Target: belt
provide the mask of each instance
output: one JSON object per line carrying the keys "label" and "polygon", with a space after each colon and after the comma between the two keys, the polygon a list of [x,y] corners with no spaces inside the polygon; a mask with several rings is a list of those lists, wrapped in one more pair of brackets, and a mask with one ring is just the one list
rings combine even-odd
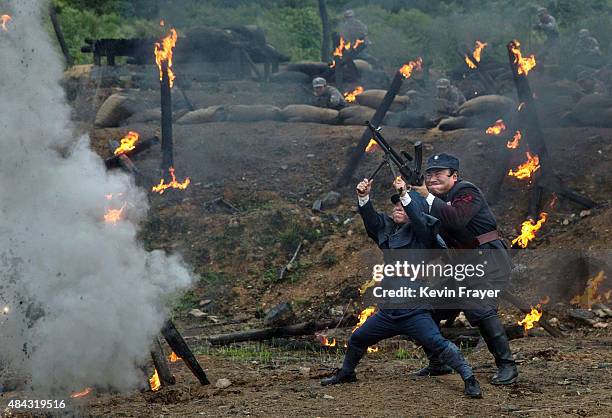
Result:
{"label": "belt", "polygon": [[502,238],[498,230],[494,230],[492,231],[491,231],[475,237],[475,238],[478,243],[478,245],[482,245]]}

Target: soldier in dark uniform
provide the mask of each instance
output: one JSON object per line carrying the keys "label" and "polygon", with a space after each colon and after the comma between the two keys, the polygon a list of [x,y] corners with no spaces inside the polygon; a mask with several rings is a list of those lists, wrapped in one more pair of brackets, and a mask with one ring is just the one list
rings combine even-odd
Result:
{"label": "soldier in dark uniform", "polygon": [[[464,393],[470,397],[482,398],[481,388],[470,367],[455,344],[445,339],[434,322],[428,307],[418,302],[413,308],[393,309],[381,308],[350,336],[342,368],[333,376],[320,381],[323,386],[356,381],[355,368],[369,346],[373,345],[384,339],[399,335],[407,335],[454,369],[463,378],[465,387]],[[372,182],[365,178],[357,187],[359,211],[368,234],[381,249],[408,249],[417,251],[436,247],[436,228],[438,220],[424,213],[429,210],[427,203],[418,193],[412,192],[408,193],[405,182],[400,178],[396,178],[394,186],[399,193],[392,196],[391,201],[395,206],[392,216],[376,212],[369,197]],[[389,260],[384,260],[389,265]]]}
{"label": "soldier in dark uniform", "polygon": [[327,81],[321,77],[317,77],[312,80],[314,99],[314,106],[339,110],[347,106],[347,104],[342,94],[337,88],[327,85]]}
{"label": "soldier in dark uniform", "polygon": [[[505,244],[501,239],[495,218],[490,209],[482,192],[473,184],[458,178],[459,162],[457,158],[448,154],[438,154],[429,158],[425,178],[425,185],[413,187],[421,196],[425,197],[430,207],[430,214],[441,221],[440,233],[450,248],[463,249],[480,249],[493,254],[497,268],[487,280],[501,288],[507,285],[512,264]],[[514,384],[518,377],[518,371],[509,346],[509,342],[503,326],[497,314],[497,300],[463,311],[472,325],[477,326],[496,362],[498,370],[491,380],[494,385]],[[449,373],[450,369],[444,366],[442,362],[429,352],[430,364],[416,375],[439,375]],[[435,310],[434,319],[438,324],[441,319],[453,320],[460,310]]]}

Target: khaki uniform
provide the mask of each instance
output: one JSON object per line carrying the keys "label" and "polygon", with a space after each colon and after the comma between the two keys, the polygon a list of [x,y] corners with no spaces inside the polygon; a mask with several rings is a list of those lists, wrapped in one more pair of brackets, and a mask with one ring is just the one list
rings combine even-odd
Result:
{"label": "khaki uniform", "polygon": [[314,96],[314,106],[333,109],[339,110],[347,106],[346,102],[343,96],[337,88],[328,85],[321,96]]}

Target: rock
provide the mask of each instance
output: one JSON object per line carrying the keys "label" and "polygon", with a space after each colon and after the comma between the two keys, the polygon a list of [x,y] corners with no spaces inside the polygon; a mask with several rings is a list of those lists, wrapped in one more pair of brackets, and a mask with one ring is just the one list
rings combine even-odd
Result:
{"label": "rock", "polygon": [[334,207],[338,205],[340,203],[341,197],[340,193],[333,191],[331,191],[325,195],[321,200],[321,205],[323,210],[329,209]]}
{"label": "rock", "polygon": [[594,325],[597,321],[594,319],[596,315],[591,311],[584,309],[570,309],[567,314],[572,318],[580,322],[590,325]]}
{"label": "rock", "polygon": [[592,309],[595,310],[599,310],[606,314],[607,316],[612,317],[612,309],[605,305],[598,303],[592,305]]}
{"label": "rock", "polygon": [[481,115],[487,113],[494,114],[498,118],[502,118],[508,115],[516,112],[517,106],[515,101],[507,97],[499,95],[482,95],[467,101],[458,108],[458,116],[470,116]]}
{"label": "rock", "polygon": [[95,122],[95,126],[99,128],[118,127],[122,121],[133,115],[136,111],[136,106],[133,100],[122,94],[114,94],[109,96],[99,109],[96,115]]}
{"label": "rock", "polygon": [[131,125],[137,123],[160,122],[161,120],[161,108],[155,108],[153,109],[149,109],[144,111],[138,112],[133,115],[119,124],[122,126],[126,126]]}
{"label": "rock", "polygon": [[313,204],[312,209],[313,212],[321,212],[322,210],[322,203],[321,199],[317,199]]}
{"label": "rock", "polygon": [[276,83],[284,83],[305,84],[309,84],[311,81],[311,77],[301,72],[293,71],[281,71],[270,76],[270,81]]}
{"label": "rock", "polygon": [[268,105],[231,105],[225,107],[226,114],[224,120],[238,122],[248,122],[264,120],[281,120],[281,111],[279,107]]}
{"label": "rock", "polygon": [[587,217],[587,216],[591,215],[591,211],[589,210],[582,210],[579,215],[580,215],[581,218]]}
{"label": "rock", "polygon": [[290,105],[282,109],[281,113],[284,119],[290,122],[310,122],[328,124],[335,124],[338,120],[339,112],[336,110],[323,108],[307,105]]}
{"label": "rock", "polygon": [[594,329],[595,328],[607,328],[609,324],[604,322],[597,322],[592,325]]}
{"label": "rock", "polygon": [[190,315],[196,318],[198,318],[208,315],[200,310],[200,309],[195,308],[189,311],[189,315]]}
{"label": "rock", "polygon": [[300,367],[299,370],[302,375],[306,377],[309,377],[311,368],[307,367]]}
{"label": "rock", "polygon": [[[357,96],[356,100],[359,105],[370,107],[370,108],[377,109],[383,100],[385,96],[387,91],[382,89],[370,89],[372,90],[367,90]],[[394,112],[404,110],[409,103],[410,99],[406,96],[396,96],[389,110]]]}
{"label": "rock", "polygon": [[209,299],[204,300],[200,301],[199,306],[201,306],[202,307],[207,305],[211,303],[212,301]]}
{"label": "rock", "polygon": [[442,131],[449,131],[469,127],[469,118],[465,116],[459,116],[457,117],[451,117],[442,119],[438,125],[438,129]]}
{"label": "rock", "polygon": [[332,400],[336,399],[333,396],[325,394],[323,397],[323,399]]}
{"label": "rock", "polygon": [[225,108],[222,106],[210,106],[210,107],[199,109],[189,112],[179,119],[176,123],[179,124],[195,124],[206,123],[225,120]]}
{"label": "rock", "polygon": [[328,64],[324,62],[308,61],[299,61],[301,62],[292,63],[286,66],[286,71],[298,72],[303,73],[310,77],[311,79],[322,74],[326,72],[328,68]]}
{"label": "rock", "polygon": [[558,327],[560,323],[559,319],[556,317],[552,317],[554,318],[549,319],[549,321],[547,322],[551,323],[549,324],[555,327]]}
{"label": "rock", "polygon": [[223,389],[228,387],[232,385],[232,383],[229,379],[225,378],[221,378],[216,381],[215,386],[216,388]]}
{"label": "rock", "polygon": [[264,318],[264,326],[282,326],[292,322],[296,318],[292,308],[291,304],[287,302],[283,302],[268,311]]}

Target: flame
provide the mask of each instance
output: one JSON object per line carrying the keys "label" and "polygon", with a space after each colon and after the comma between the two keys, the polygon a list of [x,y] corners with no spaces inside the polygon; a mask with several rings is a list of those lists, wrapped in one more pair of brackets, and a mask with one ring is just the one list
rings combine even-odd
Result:
{"label": "flame", "polygon": [[157,192],[162,195],[167,189],[172,188],[183,190],[187,188],[190,183],[190,178],[188,177],[181,183],[177,182],[174,172],[174,168],[170,166],[169,172],[172,178],[171,182],[166,184],[164,179],[160,179],[160,183],[152,188],[152,192]]}
{"label": "flame", "polygon": [[80,398],[86,396],[92,392],[93,390],[94,389],[89,387],[79,392],[72,393],[70,396],[72,398]]}
{"label": "flame", "polygon": [[611,289],[601,295],[598,291],[599,287],[606,278],[604,271],[602,270],[594,277],[589,279],[583,294],[581,295],[577,295],[569,302],[572,304],[579,305],[583,308],[590,309],[594,303],[602,303],[610,301],[612,298],[612,289]]}
{"label": "flame", "polygon": [[364,92],[364,88],[361,86],[357,86],[352,92],[348,92],[344,93],[344,96],[346,101],[351,103],[356,101],[356,96]]}
{"label": "flame", "polygon": [[509,170],[508,175],[516,178],[521,180],[528,179],[540,168],[539,161],[539,157],[536,155],[531,156],[530,152],[526,152],[527,161],[519,166],[516,171]]}
{"label": "flame", "polygon": [[139,133],[131,131],[120,140],[120,145],[114,151],[114,155],[118,155],[123,154],[135,149],[135,145],[139,138]]}
{"label": "flame", "polygon": [[360,287],[359,290],[360,295],[364,295],[367,290],[375,284],[376,284],[376,280],[373,278],[371,279]]}
{"label": "flame", "polygon": [[118,223],[122,218],[123,212],[126,206],[125,202],[122,207],[119,209],[108,209],[104,215],[104,219],[105,223],[114,224]]}
{"label": "flame", "polygon": [[517,244],[521,248],[526,248],[530,242],[536,237],[536,233],[542,226],[546,222],[548,215],[545,211],[540,214],[540,219],[536,222],[530,219],[526,220],[522,223],[521,230],[521,234],[512,241],[512,245]]}
{"label": "flame", "polygon": [[506,146],[510,149],[514,149],[518,148],[520,141],[520,140],[522,137],[520,130],[517,130],[511,141],[508,141]]}
{"label": "flame", "polygon": [[161,388],[161,384],[157,369],[155,369],[155,371],[151,378],[149,379],[150,389],[153,391],[157,391]]}
{"label": "flame", "polygon": [[12,19],[13,18],[9,15],[5,14],[1,16],[0,17],[0,26],[3,31],[8,31],[7,25]]}
{"label": "flame", "polygon": [[[481,58],[481,54],[483,50],[488,44],[477,40],[475,42],[475,48],[472,55],[474,60],[478,63],[480,62]],[[477,65],[469,58],[467,54],[465,56],[465,60],[469,68],[473,69],[477,68]]]}
{"label": "flame", "polygon": [[542,316],[543,312],[544,311],[540,310],[541,306],[539,303],[535,308],[531,306],[531,312],[527,313],[522,320],[518,322],[518,325],[523,325],[525,331],[533,328],[535,323],[539,321]]}
{"label": "flame", "polygon": [[510,45],[511,51],[515,56],[514,63],[517,67],[517,71],[519,75],[528,75],[529,71],[536,66],[536,60],[533,54],[527,57],[523,57],[520,48],[520,42],[517,40],[513,40]]}
{"label": "flame", "polygon": [[368,347],[367,350],[368,353],[378,352],[379,350],[380,349],[376,346],[370,346],[372,347]]}
{"label": "flame", "polygon": [[415,61],[411,61],[408,63],[403,65],[399,70],[400,73],[407,79],[411,77],[413,70],[417,70],[421,71],[422,67],[423,61],[421,57],[418,57]]}
{"label": "flame", "polygon": [[176,77],[172,69],[173,52],[178,36],[177,31],[172,27],[169,34],[163,38],[161,43],[155,43],[155,58],[160,74],[160,82],[163,78],[162,62],[167,62],[167,69],[170,87],[172,87]]}
{"label": "flame", "polygon": [[327,336],[320,334],[316,334],[320,341],[322,346],[333,347],[337,346],[337,342],[335,338],[332,338],[331,342],[327,337]]}
{"label": "flame", "polygon": [[169,355],[169,357],[168,358],[171,363],[174,363],[181,359],[181,357],[180,357],[173,352]]}
{"label": "flame", "polygon": [[371,153],[374,152],[378,149],[379,149],[378,143],[372,138],[369,142],[365,149],[366,154],[367,153]]}
{"label": "flame", "polygon": [[354,332],[360,327],[364,324],[368,317],[375,313],[376,308],[374,306],[370,306],[362,311],[359,315],[359,320],[357,325],[352,329],[352,333]]}
{"label": "flame", "polygon": [[[348,51],[352,49],[357,49],[360,45],[365,43],[365,40],[361,39],[357,39],[353,45],[351,42],[346,42],[343,37],[340,37],[339,44],[335,49],[332,55],[335,57],[342,58],[344,51]],[[335,67],[336,63],[334,59],[329,67]]]}
{"label": "flame", "polygon": [[502,119],[498,119],[492,126],[488,127],[485,131],[487,135],[500,135],[501,133],[502,132],[506,130],[506,126]]}

